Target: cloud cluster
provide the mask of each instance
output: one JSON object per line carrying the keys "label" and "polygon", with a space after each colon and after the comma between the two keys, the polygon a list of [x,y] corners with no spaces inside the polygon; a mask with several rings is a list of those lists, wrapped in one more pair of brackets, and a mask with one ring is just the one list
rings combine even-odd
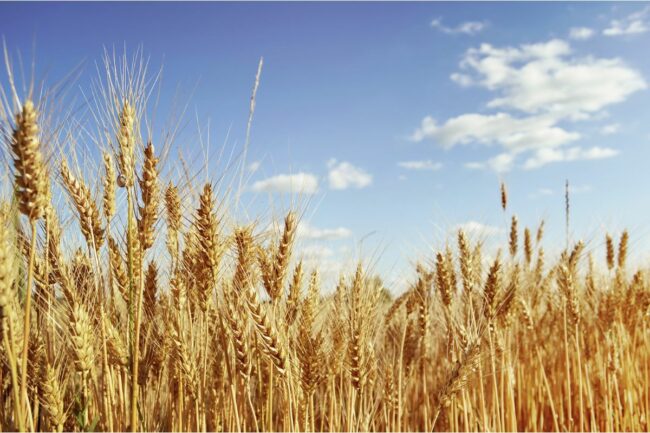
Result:
{"label": "cloud cluster", "polygon": [[487,103],[487,108],[499,110],[494,114],[472,113],[462,114],[439,123],[433,117],[425,117],[412,135],[414,142],[429,139],[446,148],[473,143],[489,146],[498,145],[502,152],[488,161],[466,164],[470,168],[487,168],[497,171],[508,171],[514,167],[520,155],[524,155],[524,168],[536,168],[552,162],[607,158],[617,154],[616,150],[605,148],[584,149],[577,147],[563,148],[582,137],[578,132],[568,130],[565,125],[594,118],[605,107],[623,101],[632,94],[646,88],[647,84],[639,72],[626,65],[622,60],[574,56],[567,41],[554,39],[541,43],[501,48],[486,44],[467,50],[460,64],[461,72],[452,74],[451,79],[462,86],[475,86],[491,91],[492,97]]}
{"label": "cloud cluster", "polygon": [[309,195],[314,194],[318,191],[318,180],[316,176],[308,173],[301,172],[294,174],[282,174],[254,182],[251,188],[252,191],[257,192],[282,193],[301,194],[305,194]]}
{"label": "cloud cluster", "polygon": [[578,40],[586,40],[592,38],[596,33],[593,29],[586,27],[574,27],[570,29],[569,36],[571,39]]}
{"label": "cloud cluster", "polygon": [[[305,172],[300,172],[293,174],[281,174],[254,182],[250,189],[254,192],[282,193],[311,195],[317,193],[319,188],[319,181],[317,176],[313,174]],[[330,159],[327,163],[329,188],[333,190],[343,190],[351,188],[361,189],[367,187],[372,184],[373,176],[361,168],[357,167],[346,161],[338,161],[335,159]],[[259,169],[259,163],[253,163],[247,168],[253,173]]]}
{"label": "cloud cluster", "polygon": [[[617,37],[622,36],[643,34],[650,30],[650,23],[648,19],[650,16],[650,5],[640,10],[630,14],[624,18],[611,20],[608,26],[601,31],[602,35],[610,37]],[[584,40],[591,39],[598,32],[592,28],[586,27],[572,27],[569,32],[569,38],[575,40]]]}
{"label": "cloud cluster", "polygon": [[489,101],[488,107],[510,108],[526,113],[548,113],[561,118],[582,119],[608,105],[622,101],[632,93],[647,86],[639,73],[625,65],[620,59],[602,59],[590,57],[572,57],[570,45],[563,40],[555,39],[543,43],[524,45],[517,47],[496,48],[488,44],[483,44],[478,48],[472,48],[467,51],[460,67],[472,74],[470,82],[494,92],[499,96]]}
{"label": "cloud cluster", "polygon": [[650,30],[650,26],[648,22],[648,17],[650,13],[650,7],[646,7],[643,9],[633,13],[622,19],[612,20],[607,28],[603,30],[603,35],[613,37],[646,33]]}
{"label": "cloud cluster", "polygon": [[328,175],[329,185],[332,190],[344,190],[350,188],[355,188],[360,189],[371,185],[373,178],[371,175],[361,168],[357,167],[346,161],[339,162],[335,159],[331,159],[327,164],[329,170]]}
{"label": "cloud cluster", "polygon": [[477,143],[488,145],[498,144],[505,149],[513,151],[519,151],[546,146],[560,146],[580,138],[579,133],[569,132],[555,125],[557,120],[551,116],[515,117],[508,113],[501,112],[491,115],[472,113],[465,114],[449,119],[443,124],[438,125],[434,118],[428,116],[423,119],[421,125],[411,137],[416,141],[421,141],[425,139],[431,139],[444,148],[448,149],[458,145]]}

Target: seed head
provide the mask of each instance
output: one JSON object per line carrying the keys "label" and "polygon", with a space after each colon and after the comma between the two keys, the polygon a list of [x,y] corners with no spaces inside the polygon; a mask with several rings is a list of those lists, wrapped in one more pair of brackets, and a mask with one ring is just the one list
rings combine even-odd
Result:
{"label": "seed head", "polygon": [[11,141],[14,158],[16,195],[20,212],[27,216],[32,222],[44,216],[49,194],[49,182],[47,178],[47,172],[43,161],[38,134],[39,130],[37,121],[38,113],[31,100],[26,100],[21,111],[16,117],[16,124]]}

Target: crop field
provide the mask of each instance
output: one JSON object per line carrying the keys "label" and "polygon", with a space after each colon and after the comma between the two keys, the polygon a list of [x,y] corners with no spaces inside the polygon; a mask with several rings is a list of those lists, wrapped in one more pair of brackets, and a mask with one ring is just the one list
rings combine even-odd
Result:
{"label": "crop field", "polygon": [[[93,115],[83,128],[100,130],[81,160],[65,131],[76,126],[73,107],[62,117],[56,91],[7,85],[1,93],[0,138],[2,161],[0,221],[0,431],[647,431],[650,427],[650,285],[648,270],[631,267],[628,231],[603,234],[604,251],[587,250],[583,242],[567,238],[566,245],[551,245],[562,254],[545,255],[544,220],[534,227],[522,227],[509,203],[508,185],[495,183],[493,209],[510,223],[499,252],[487,255],[482,240],[459,230],[443,245],[432,245],[404,275],[406,291],[387,286],[362,256],[332,287],[324,288],[318,266],[306,266],[296,245],[296,233],[304,208],[287,206],[270,227],[229,211],[236,206],[239,173],[225,186],[216,172],[207,179],[168,155],[166,145],[154,142],[149,122],[149,80],[141,69],[107,59],[98,91],[89,92]],[[567,184],[565,213],[569,224],[571,198]],[[251,101],[252,121],[258,76]]]}

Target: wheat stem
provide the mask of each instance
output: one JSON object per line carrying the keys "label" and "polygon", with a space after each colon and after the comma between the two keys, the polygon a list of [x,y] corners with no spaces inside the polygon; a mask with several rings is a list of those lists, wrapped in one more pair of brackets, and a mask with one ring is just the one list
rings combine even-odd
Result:
{"label": "wheat stem", "polygon": [[30,332],[30,328],[32,288],[36,247],[36,221],[32,220],[30,224],[31,232],[31,243],[29,253],[27,283],[25,295],[24,315],[23,336],[23,344],[21,362],[21,397],[25,410],[29,405],[27,393],[27,367],[28,355]]}

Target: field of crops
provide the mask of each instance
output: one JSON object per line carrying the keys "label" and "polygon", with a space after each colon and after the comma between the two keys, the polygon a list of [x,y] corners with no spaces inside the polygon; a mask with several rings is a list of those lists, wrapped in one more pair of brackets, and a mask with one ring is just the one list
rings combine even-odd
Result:
{"label": "field of crops", "polygon": [[55,93],[16,90],[10,86],[3,91],[0,118],[3,195],[0,210],[0,364],[0,430],[93,431],[647,431],[650,427],[650,284],[646,270],[628,267],[628,232],[605,236],[606,249],[593,258],[581,242],[569,243],[559,257],[544,257],[544,224],[531,228],[520,227],[503,183],[493,204],[510,222],[509,242],[495,255],[486,255],[483,243],[460,230],[447,245],[436,245],[404,279],[411,282],[407,291],[399,293],[383,284],[363,260],[331,290],[321,288],[318,268],[304,267],[295,244],[301,209],[286,209],[271,231],[250,221],[236,221],[229,213],[229,201],[218,194],[226,188],[183,169],[163,170],[161,151],[146,124],[148,80],[128,68],[112,67],[109,63],[92,108],[97,129],[105,133],[97,143],[87,143],[99,169],[91,179],[69,152],[61,129],[75,124],[69,117],[60,126],[51,114]]}

